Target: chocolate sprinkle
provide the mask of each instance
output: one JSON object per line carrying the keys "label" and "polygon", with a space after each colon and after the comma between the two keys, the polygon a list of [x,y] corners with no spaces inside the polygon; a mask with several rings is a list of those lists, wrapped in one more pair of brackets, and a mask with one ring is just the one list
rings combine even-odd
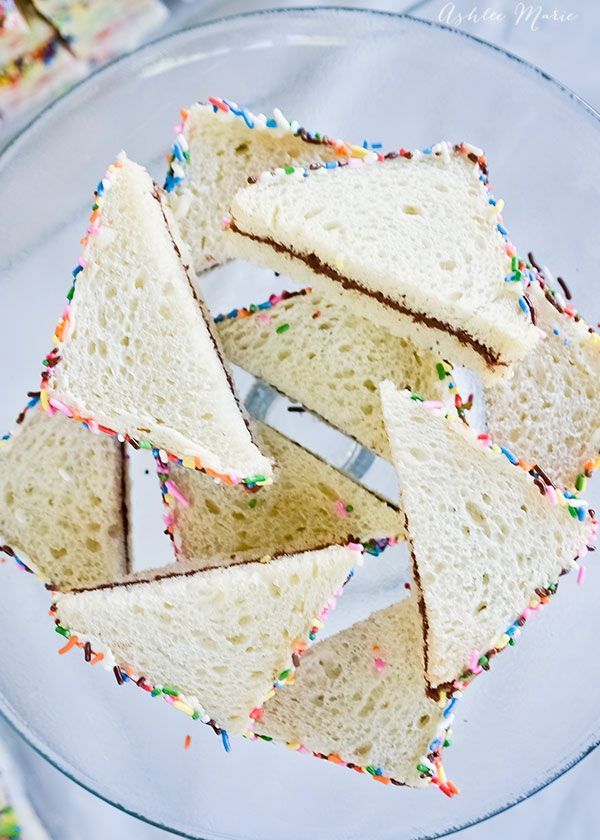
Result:
{"label": "chocolate sprinkle", "polygon": [[305,142],[318,145],[322,145],[327,143],[327,137],[321,138],[310,135],[304,127],[301,127],[298,131],[296,136],[300,136],[298,137]]}
{"label": "chocolate sprinkle", "polygon": [[92,655],[91,643],[87,640],[84,646],[84,657],[86,662],[90,662]]}
{"label": "chocolate sprinkle", "polygon": [[558,276],[557,281],[561,288],[567,300],[572,300],[572,294],[568,286],[565,281],[562,277]]}
{"label": "chocolate sprinkle", "polygon": [[534,326],[536,325],[536,312],[533,304],[531,299],[528,294],[524,293],[523,296],[524,300],[525,300],[530,311],[531,320]]}
{"label": "chocolate sprinkle", "polygon": [[119,685],[123,685],[124,681],[120,668],[116,665],[113,667],[113,671],[117,684]]}
{"label": "chocolate sprinkle", "polygon": [[555,487],[554,483],[551,480],[545,472],[540,466],[536,464],[535,469],[538,474],[546,484],[550,486]]}
{"label": "chocolate sprinkle", "polygon": [[564,314],[564,309],[557,299],[552,291],[546,288],[545,295],[546,299],[549,301],[560,314]]}

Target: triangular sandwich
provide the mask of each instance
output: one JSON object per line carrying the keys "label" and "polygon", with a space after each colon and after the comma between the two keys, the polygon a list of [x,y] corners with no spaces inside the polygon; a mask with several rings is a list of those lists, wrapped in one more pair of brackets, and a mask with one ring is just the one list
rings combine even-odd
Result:
{"label": "triangular sandwich", "polygon": [[128,481],[123,444],[105,436],[93,435],[61,415],[50,418],[39,410],[39,397],[34,395],[18,419],[14,432],[0,439],[0,544],[4,553],[15,557],[44,580],[63,586],[88,586],[111,580],[128,572],[129,554],[128,513]]}
{"label": "triangular sandwich", "polygon": [[541,464],[551,478],[559,485],[583,490],[589,477],[600,461],[600,337],[581,317],[574,307],[559,293],[550,288],[540,274],[527,290],[534,307],[537,325],[547,334],[538,346],[516,369],[510,383],[500,382],[486,389],[485,395],[488,429],[494,439],[516,449],[526,457]]}
{"label": "triangular sandwich", "polygon": [[258,738],[285,742],[289,748],[306,752],[365,774],[380,782],[422,787],[434,780],[450,795],[457,792],[453,784],[448,784],[441,768],[441,752],[449,737],[453,718],[452,710],[445,714],[445,704],[433,700],[426,694],[423,670],[422,624],[417,599],[413,597],[373,614],[366,620],[314,645],[305,655],[294,685],[270,699],[257,717],[253,732]]}
{"label": "triangular sandwich", "polygon": [[382,325],[376,328],[372,322],[337,303],[316,290],[304,290],[271,295],[269,301],[247,308],[240,308],[215,318],[219,336],[227,359],[265,381],[386,459],[392,459],[385,429],[377,384],[388,378],[401,388],[407,387],[453,406],[456,393],[450,365],[428,351],[418,351],[409,339],[396,336]]}
{"label": "triangular sandwich", "polygon": [[66,309],[56,328],[53,351],[48,355],[42,383],[42,405],[84,421],[93,429],[121,435],[137,447],[162,449],[190,466],[223,476],[230,482],[263,483],[271,477],[271,466],[253,442],[203,304],[193,289],[188,261],[164,197],[144,169],[121,153],[99,184],[81,262],[75,271]]}
{"label": "triangular sandwich", "polygon": [[511,271],[516,256],[500,217],[501,206],[488,191],[485,157],[471,146],[441,143],[424,153],[394,152],[373,163],[325,164],[318,169],[299,167],[267,173],[237,193],[231,205],[229,227],[232,253],[239,258],[259,262],[300,282],[323,290],[357,313],[426,349],[434,347],[441,358],[467,366],[487,378],[509,375],[510,366],[531,351],[537,339],[522,281]]}
{"label": "triangular sandwich", "polygon": [[483,667],[496,652],[507,645],[519,624],[555,591],[562,572],[578,566],[598,526],[584,501],[556,488],[541,468],[492,443],[487,434],[478,435],[465,424],[405,391],[399,393],[390,381],[380,385],[384,414],[400,485],[400,496],[413,563],[413,575],[419,594],[424,626],[426,677],[431,689],[447,688],[468,680]]}
{"label": "triangular sandwich", "polygon": [[268,426],[255,422],[253,431],[263,450],[277,462],[275,482],[259,494],[249,494],[245,489],[220,486],[201,473],[156,461],[167,507],[166,523],[175,543],[178,558],[192,562],[208,556],[226,565],[236,556],[236,563],[253,554],[272,554],[284,547],[287,553],[305,551],[317,545],[341,544],[348,541],[350,535],[372,553],[378,553],[403,535],[404,519],[398,508],[337,470],[318,457]]}
{"label": "triangular sandwich", "polygon": [[71,645],[89,642],[94,654],[102,654],[120,683],[125,677],[172,699],[174,705],[197,719],[234,733],[245,732],[252,723],[251,712],[262,705],[275,686],[284,685],[290,679],[301,655],[357,563],[362,559],[360,545],[329,547],[294,555],[284,554],[262,557],[226,567],[213,567],[210,560],[192,567],[178,563],[101,587],[54,593],[54,611],[59,633],[70,637]]}
{"label": "triangular sandwich", "polygon": [[246,183],[248,177],[278,166],[308,165],[314,161],[329,161],[350,156],[375,157],[373,152],[321,134],[308,132],[295,121],[290,121],[276,108],[270,117],[255,113],[229,100],[211,97],[208,102],[202,102],[182,111],[182,122],[176,127],[176,137],[170,156],[165,188],[171,194],[170,203],[179,222],[182,235],[192,254],[196,271],[200,272],[228,258],[227,239],[224,234],[223,221],[235,192]]}

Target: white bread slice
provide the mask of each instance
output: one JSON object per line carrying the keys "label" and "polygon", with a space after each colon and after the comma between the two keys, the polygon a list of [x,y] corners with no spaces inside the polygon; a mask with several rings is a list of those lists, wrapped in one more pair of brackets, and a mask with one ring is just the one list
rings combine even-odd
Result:
{"label": "white bread slice", "polygon": [[546,333],[546,339],[540,342],[535,353],[531,353],[518,367],[510,383],[500,382],[484,391],[488,428],[494,439],[516,449],[529,459],[541,464],[551,478],[559,485],[583,490],[587,479],[600,462],[600,336],[591,329],[568,302],[548,286],[540,274],[529,287],[528,294],[534,307],[537,326]]}
{"label": "white bread slice", "polygon": [[74,272],[75,282],[68,296],[71,301],[59,323],[42,382],[42,404],[123,436],[137,446],[161,448],[183,460],[185,465],[227,476],[235,482],[271,477],[271,466],[253,443],[203,304],[194,291],[184,250],[178,241],[178,233],[163,196],[144,169],[121,154],[100,183],[80,266]]}
{"label": "white bread slice", "polygon": [[511,637],[504,632],[554,591],[562,571],[571,569],[584,556],[598,526],[583,500],[569,498],[546,481],[542,472],[532,464],[520,464],[514,454],[491,443],[488,435],[478,435],[459,420],[411,399],[409,392],[398,392],[391,382],[380,385],[384,414],[398,475],[401,504],[406,516],[406,527],[413,563],[413,577],[420,593],[425,639],[426,678],[432,689],[453,684],[456,679],[477,672],[482,655],[490,659],[490,652],[505,647]]}
{"label": "white bread slice", "polygon": [[381,456],[391,461],[389,442],[385,430],[377,384],[387,378],[401,388],[408,388],[429,398],[445,400],[450,408],[453,402],[454,385],[448,365],[428,351],[419,352],[409,339],[396,336],[382,325],[375,327],[372,322],[344,307],[319,291],[305,289],[300,292],[271,296],[270,300],[251,309],[240,309],[214,318],[227,359],[267,382]]}
{"label": "white bread slice", "polygon": [[178,558],[194,562],[208,556],[224,565],[230,565],[232,554],[238,563],[246,556],[272,554],[284,547],[287,553],[305,551],[317,545],[342,544],[350,539],[360,542],[372,553],[377,553],[403,536],[404,518],[399,509],[268,426],[255,422],[253,431],[263,450],[273,458],[277,465],[274,483],[258,494],[250,494],[242,488],[219,486],[201,473],[175,466],[169,467],[157,459],[157,466],[162,482],[163,497],[168,507],[166,525],[173,537]]}
{"label": "white bread slice", "polygon": [[24,412],[20,413],[15,431],[0,440],[0,543],[5,553],[12,554],[44,580],[61,586],[78,587],[98,584],[127,573],[129,552],[128,515],[128,483],[123,445],[105,436],[93,435],[61,415],[49,419],[39,408],[39,397],[33,396]]}
{"label": "white bread slice", "polygon": [[300,554],[269,557],[214,569],[210,560],[189,568],[181,562],[132,579],[93,589],[55,593],[55,614],[60,626],[77,635],[80,644],[85,638],[107,649],[106,662],[129,674],[129,669],[162,693],[173,696],[207,722],[211,720],[220,728],[241,734],[251,724],[250,713],[264,702],[276,684],[285,684],[299,660],[299,656],[320,625],[322,617],[361,558],[360,547],[333,546]]}
{"label": "white bread slice", "polygon": [[428,697],[425,690],[421,619],[417,599],[412,597],[373,614],[366,620],[314,645],[305,655],[294,685],[284,692],[278,692],[266,704],[255,725],[256,736],[285,742],[290,747],[372,775],[381,781],[420,787],[428,784],[435,771],[432,759],[438,759],[452,723],[452,713],[444,717],[444,705]]}
{"label": "white bread slice", "polygon": [[232,253],[239,258],[260,262],[304,284],[337,293],[340,303],[425,349],[438,348],[437,354],[453,363],[466,365],[486,379],[509,375],[509,367],[532,350],[538,336],[531,320],[521,280],[508,282],[514,248],[506,236],[497,204],[488,189],[485,158],[469,146],[440,143],[426,154],[403,152],[366,165],[358,161],[342,162],[263,174],[256,183],[238,191],[231,204],[229,229]]}
{"label": "white bread slice", "polygon": [[327,161],[351,156],[370,157],[375,153],[322,135],[309,133],[296,122],[287,120],[279,109],[274,109],[272,116],[258,115],[227,100],[211,97],[208,102],[195,104],[182,111],[182,123],[176,127],[176,138],[170,156],[165,188],[170,194],[170,203],[180,226],[182,236],[191,251],[196,271],[200,272],[229,258],[223,226],[223,218],[236,191],[246,183],[247,177],[278,166],[300,165],[318,161]]}

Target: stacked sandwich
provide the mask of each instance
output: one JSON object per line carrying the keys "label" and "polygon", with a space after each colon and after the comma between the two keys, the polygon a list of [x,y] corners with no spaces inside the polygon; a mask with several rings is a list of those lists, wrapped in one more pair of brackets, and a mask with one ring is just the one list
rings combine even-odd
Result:
{"label": "stacked sandwich", "polygon": [[[579,495],[598,460],[600,340],[532,259],[520,259],[507,234],[498,202],[489,190],[485,156],[476,146],[440,144],[421,151],[382,154],[304,129],[275,110],[270,118],[214,97],[182,113],[163,191],[122,152],[98,185],[82,254],[46,359],[39,392],[32,392],[14,433],[3,438],[0,529],[4,550],[50,583],[55,630],[64,637],[62,651],[80,647],[87,661],[105,663],[119,684],[129,681],[214,728],[228,750],[230,733],[277,742],[396,785],[436,785],[450,797],[457,792],[440,762],[459,695],[501,650],[513,644],[526,620],[555,594],[560,576],[573,568],[581,579],[596,532],[595,514]],[[273,429],[245,416],[228,363],[242,367],[396,466],[400,495],[390,503]],[[319,642],[311,643],[358,564],[406,537],[414,578],[410,596]],[[127,448],[152,450],[175,562],[166,567],[137,572],[131,558],[129,485]],[[207,310],[195,273],[236,257],[256,263],[301,284],[294,290],[213,318]],[[470,399],[457,394],[454,364],[469,368],[484,383],[489,429],[469,426]]]}

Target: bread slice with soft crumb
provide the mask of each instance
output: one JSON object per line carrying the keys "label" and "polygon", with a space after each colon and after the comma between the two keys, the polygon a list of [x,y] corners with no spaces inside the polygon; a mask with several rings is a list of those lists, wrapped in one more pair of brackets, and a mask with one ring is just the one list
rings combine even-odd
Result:
{"label": "bread slice with soft crumb", "polygon": [[191,283],[189,261],[164,197],[145,170],[121,153],[99,184],[81,262],[73,273],[75,281],[68,296],[69,302],[54,335],[55,349],[46,357],[41,396],[44,407],[84,421],[94,429],[120,435],[137,447],[162,449],[183,461],[185,465],[220,475],[232,482],[263,483],[271,478],[271,463],[261,455],[251,436],[211,326],[212,322]]}
{"label": "bread slice with soft crumb", "polygon": [[442,142],[424,153],[400,151],[369,164],[325,164],[316,169],[301,167],[264,173],[257,182],[238,191],[231,204],[229,228],[231,252],[237,257],[263,264],[303,284],[337,295],[339,303],[426,350],[435,348],[440,357],[473,369],[485,379],[510,375],[510,367],[532,350],[538,337],[531,318],[521,279],[515,279],[511,264],[515,253],[502,222],[499,205],[488,190],[485,158],[481,151],[464,144],[454,147]]}
{"label": "bread slice with soft crumb", "polygon": [[60,414],[51,419],[39,410],[39,398],[34,396],[19,417],[14,431],[0,439],[0,542],[5,553],[15,556],[42,579],[61,586],[76,587],[100,584],[127,573],[129,554],[128,511],[128,482],[123,444],[104,436],[92,435]]}
{"label": "bread slice with soft crumb", "polygon": [[557,489],[542,470],[492,443],[488,435],[479,436],[462,422],[399,391],[388,381],[380,386],[384,415],[396,466],[413,565],[413,576],[418,589],[423,617],[426,675],[432,689],[452,685],[457,678],[468,678],[511,640],[506,631],[555,592],[561,572],[578,566],[598,527],[585,502]]}
{"label": "bread slice with soft crumb", "polygon": [[589,327],[571,304],[549,286],[541,275],[529,286],[528,293],[536,312],[536,323],[547,335],[538,345],[537,350],[521,362],[509,383],[500,382],[485,389],[485,401],[488,429],[494,439],[516,449],[526,457],[540,464],[557,484],[582,490],[588,478],[600,462],[600,336]]}
{"label": "bread slice with soft crumb", "polygon": [[284,692],[279,692],[266,703],[255,725],[255,735],[286,743],[290,747],[378,777],[382,781],[418,787],[428,785],[435,769],[427,755],[440,752],[453,718],[443,714],[444,706],[427,696],[425,688],[421,618],[417,599],[412,597],[373,614],[366,620],[314,645],[305,655],[294,685]]}
{"label": "bread slice with soft crumb", "polygon": [[101,587],[54,593],[54,614],[65,635],[76,636],[79,643],[87,641],[115,667],[154,688],[155,693],[173,696],[192,714],[231,732],[241,733],[249,729],[252,709],[261,706],[275,685],[286,685],[309,639],[317,630],[326,611],[361,558],[360,546],[331,546],[298,554],[284,554],[250,560],[226,567],[214,565],[209,559],[190,567],[182,562]]}
{"label": "bread slice with soft crumb", "polygon": [[170,204],[179,223],[182,235],[192,254],[196,271],[200,272],[229,258],[223,220],[235,192],[246,183],[248,177],[277,166],[293,166],[356,156],[373,156],[372,152],[320,134],[307,131],[296,121],[290,121],[276,107],[270,117],[255,113],[229,100],[211,97],[208,102],[200,102],[183,111],[170,157],[165,189],[170,193]]}
{"label": "bread slice with soft crumb", "polygon": [[432,353],[418,350],[409,339],[394,335],[383,325],[376,326],[366,318],[342,306],[320,291],[306,289],[271,296],[270,300],[249,309],[243,308],[215,317],[218,333],[228,360],[262,379],[386,459],[391,460],[389,442],[385,430],[377,384],[388,378],[401,388],[406,387],[431,399],[440,399],[452,407],[455,391],[450,366]]}
{"label": "bread slice with soft crumb", "polygon": [[165,501],[168,507],[167,525],[174,539],[178,557],[183,560],[193,561],[209,556],[227,566],[233,554],[239,563],[245,556],[271,554],[283,548],[289,553],[308,550],[317,545],[339,544],[348,541],[350,535],[374,554],[404,535],[404,518],[398,508],[356,482],[301,446],[266,425],[256,422],[253,431],[263,451],[271,456],[277,464],[274,483],[260,493],[251,495],[244,489],[219,486],[201,473],[157,461]]}

